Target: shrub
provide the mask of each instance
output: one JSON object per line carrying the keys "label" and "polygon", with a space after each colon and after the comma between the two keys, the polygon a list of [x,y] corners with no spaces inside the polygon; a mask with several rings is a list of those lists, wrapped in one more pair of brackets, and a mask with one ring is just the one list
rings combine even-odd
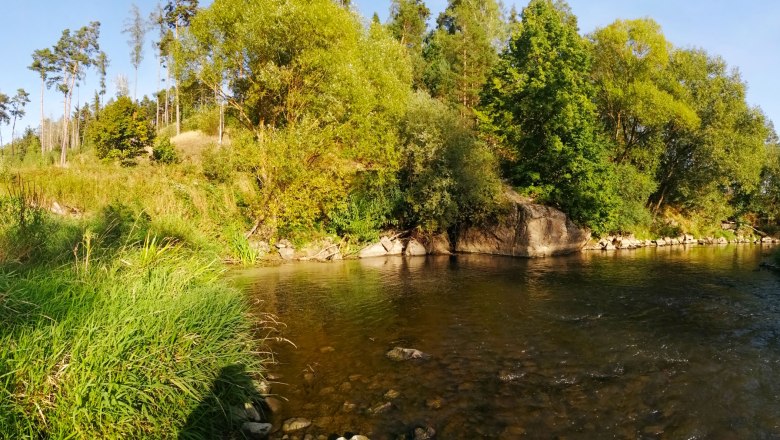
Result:
{"label": "shrub", "polygon": [[235,172],[232,157],[232,152],[228,147],[218,148],[211,146],[203,151],[202,156],[202,167],[204,176],[213,182],[224,183],[229,181]]}
{"label": "shrub", "polygon": [[124,96],[108,104],[102,111],[98,120],[94,122],[89,131],[91,139],[95,145],[97,156],[101,158],[117,159],[125,161],[142,154],[145,148],[151,146],[154,136],[154,129],[150,121],[146,118],[138,105],[129,98]]}
{"label": "shrub", "polygon": [[454,110],[422,93],[418,93],[412,101],[410,110],[402,126],[402,165],[400,175],[400,183],[404,193],[405,222],[410,225],[421,226],[427,230],[445,230],[459,223],[478,223],[487,219],[498,207],[498,196],[501,186],[496,159],[492,152],[475,134]]}
{"label": "shrub", "polygon": [[168,137],[162,137],[157,140],[153,149],[152,158],[156,163],[168,165],[179,163],[180,159],[178,153]]}

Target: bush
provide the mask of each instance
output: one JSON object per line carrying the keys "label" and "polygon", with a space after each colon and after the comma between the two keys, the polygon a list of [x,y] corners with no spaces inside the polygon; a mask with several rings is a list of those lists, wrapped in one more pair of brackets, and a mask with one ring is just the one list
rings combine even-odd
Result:
{"label": "bush", "polygon": [[232,177],[235,171],[233,163],[232,152],[228,147],[217,148],[210,146],[202,152],[202,167],[204,176],[211,181],[219,183],[224,183],[229,181]]}
{"label": "bush", "polygon": [[90,137],[95,146],[97,155],[101,159],[106,158],[127,161],[143,153],[145,148],[151,146],[154,136],[154,128],[150,120],[145,117],[143,110],[129,98],[124,96],[108,104],[102,111],[99,119],[92,124],[89,131]]}
{"label": "bush", "polygon": [[179,156],[175,148],[168,137],[162,137],[157,140],[153,149],[152,158],[156,163],[167,165],[176,164],[180,162]]}
{"label": "bush", "polygon": [[399,181],[404,194],[405,223],[414,226],[421,226],[428,231],[445,230],[460,223],[479,223],[484,221],[498,209],[501,183],[498,173],[498,165],[494,155],[453,109],[423,93],[418,93],[411,102],[410,110],[402,126],[402,164]]}
{"label": "bush", "polygon": [[393,217],[403,198],[396,182],[380,187],[372,187],[367,183],[352,192],[344,204],[331,212],[329,216],[329,227],[330,231],[339,235],[362,242],[378,241],[381,230],[389,226],[393,226],[397,223]]}

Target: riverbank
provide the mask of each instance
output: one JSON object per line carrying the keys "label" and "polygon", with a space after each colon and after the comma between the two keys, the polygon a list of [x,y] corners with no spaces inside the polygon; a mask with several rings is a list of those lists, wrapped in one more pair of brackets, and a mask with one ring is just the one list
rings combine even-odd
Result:
{"label": "riverbank", "polygon": [[15,190],[13,196],[0,197],[0,336],[0,438],[116,438],[207,439],[238,433],[244,421],[223,409],[258,401],[264,363],[269,360],[262,333],[255,331],[264,322],[262,313],[251,316],[245,296],[222,281],[223,266],[213,255],[197,251],[192,244],[169,236],[143,218],[123,215],[115,209],[104,209],[99,215],[81,219],[57,217],[41,207],[41,195],[26,187]]}

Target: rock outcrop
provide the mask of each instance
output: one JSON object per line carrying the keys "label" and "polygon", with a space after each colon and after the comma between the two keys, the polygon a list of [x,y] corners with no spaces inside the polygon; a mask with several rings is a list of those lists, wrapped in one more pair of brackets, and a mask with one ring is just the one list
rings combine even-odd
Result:
{"label": "rock outcrop", "polygon": [[495,225],[486,227],[472,227],[462,231],[457,240],[456,251],[460,253],[472,253],[524,257],[543,257],[580,252],[590,239],[590,232],[577,226],[561,211],[551,207],[528,203],[514,203],[509,212],[501,217]]}

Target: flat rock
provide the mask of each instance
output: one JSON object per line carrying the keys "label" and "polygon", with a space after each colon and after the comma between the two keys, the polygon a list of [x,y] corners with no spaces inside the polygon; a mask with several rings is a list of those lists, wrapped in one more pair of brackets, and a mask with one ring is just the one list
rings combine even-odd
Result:
{"label": "flat rock", "polygon": [[400,347],[396,347],[386,353],[386,357],[392,360],[397,361],[406,361],[416,359],[427,359],[431,356],[419,350],[415,349],[405,348]]}
{"label": "flat rock", "polygon": [[286,420],[285,420],[282,427],[282,431],[286,433],[292,432],[304,429],[310,426],[312,422],[308,419],[304,418],[291,418]]}
{"label": "flat rock", "polygon": [[387,251],[384,246],[380,243],[375,243],[361,250],[358,255],[359,258],[370,258],[386,256],[387,255]]}
{"label": "flat rock", "polygon": [[383,236],[380,240],[380,243],[384,248],[388,253],[392,248],[393,246],[393,241],[388,238]]}
{"label": "flat rock", "polygon": [[394,240],[393,239],[392,245],[390,249],[388,249],[388,255],[392,255],[395,256],[402,255],[404,250],[403,243],[398,239]]}
{"label": "flat rock", "polygon": [[271,433],[273,429],[273,425],[266,423],[248,422],[244,422],[241,427],[242,432],[250,439],[264,439]]}

